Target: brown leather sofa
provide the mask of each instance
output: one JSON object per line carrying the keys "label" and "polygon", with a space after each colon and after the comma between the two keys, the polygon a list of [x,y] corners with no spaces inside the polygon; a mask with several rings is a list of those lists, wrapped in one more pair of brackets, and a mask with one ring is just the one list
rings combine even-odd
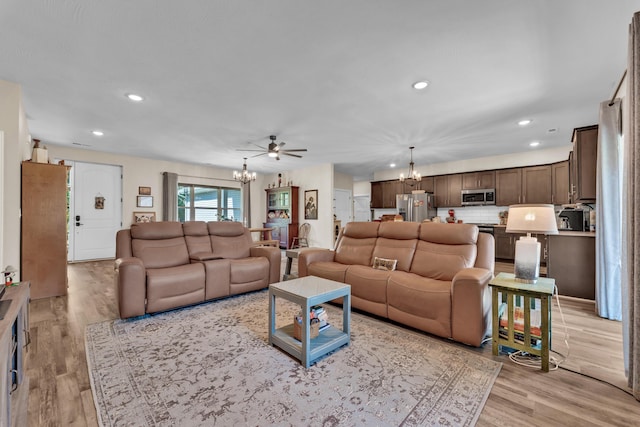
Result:
{"label": "brown leather sofa", "polygon": [[130,229],[119,230],[116,237],[116,249],[115,276],[120,317],[125,318],[163,311],[228,296],[261,289],[280,280],[281,252],[277,247],[254,247],[249,230],[238,222],[197,222],[161,222],[133,224]]}
{"label": "brown leather sofa", "polygon": [[[351,288],[351,301],[352,307],[443,337],[478,347],[490,331],[491,299],[488,284],[494,273],[494,242],[492,234],[479,233],[477,225],[461,224],[398,222],[351,222],[344,227],[334,250],[308,249],[299,254],[298,262],[299,276],[313,275],[349,284]],[[376,257],[397,261],[396,270],[389,271],[372,268]]]}

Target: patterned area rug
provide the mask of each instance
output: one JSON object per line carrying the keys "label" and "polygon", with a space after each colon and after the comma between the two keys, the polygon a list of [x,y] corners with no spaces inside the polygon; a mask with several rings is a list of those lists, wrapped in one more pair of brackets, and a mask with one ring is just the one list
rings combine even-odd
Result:
{"label": "patterned area rug", "polygon": [[[352,343],[323,357],[308,369],[279,349],[268,345],[268,291],[261,291],[170,312],[128,320],[118,320],[89,325],[86,330],[87,359],[99,421],[105,426],[215,426],[250,425],[256,426],[287,425],[305,426],[362,425],[390,426],[409,425],[474,425],[501,367],[498,363],[441,340],[356,313],[352,313]],[[299,307],[277,298],[278,328],[290,322]],[[341,308],[326,304],[330,323],[341,326]]]}

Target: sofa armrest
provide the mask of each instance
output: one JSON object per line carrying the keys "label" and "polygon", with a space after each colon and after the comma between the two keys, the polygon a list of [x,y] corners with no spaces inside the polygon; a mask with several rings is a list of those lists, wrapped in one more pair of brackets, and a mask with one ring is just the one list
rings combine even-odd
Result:
{"label": "sofa armrest", "polygon": [[280,281],[281,261],[281,251],[278,247],[264,246],[256,246],[250,248],[250,256],[255,257],[264,257],[268,260],[270,265],[269,284],[278,282]]}
{"label": "sofa armrest", "polygon": [[308,276],[308,267],[311,263],[318,262],[330,262],[334,260],[335,253],[333,250],[325,249],[305,249],[300,252],[298,258],[298,276],[303,277]]}
{"label": "sofa armrest", "polygon": [[145,314],[146,287],[146,271],[142,262],[139,258],[130,257],[116,259],[115,264],[115,282],[117,293],[117,298],[120,317],[125,318],[143,315]]}
{"label": "sofa armrest", "polygon": [[490,270],[482,268],[467,268],[457,272],[452,281],[452,311],[451,315],[452,323],[452,338],[457,341],[478,347],[486,336],[490,326],[491,306],[491,297],[488,284],[493,275]]}

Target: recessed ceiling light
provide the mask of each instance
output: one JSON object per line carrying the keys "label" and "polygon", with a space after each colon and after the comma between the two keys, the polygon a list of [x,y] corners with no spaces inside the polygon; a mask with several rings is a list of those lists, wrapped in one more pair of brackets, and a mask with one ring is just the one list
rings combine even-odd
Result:
{"label": "recessed ceiling light", "polygon": [[145,99],[141,96],[136,94],[129,93],[131,94],[126,94],[126,97],[130,100],[136,102],[140,102],[144,100]]}
{"label": "recessed ceiling light", "polygon": [[540,142],[536,141],[534,141],[529,144],[532,147],[536,147],[540,145]]}
{"label": "recessed ceiling light", "polygon": [[420,81],[416,82],[413,84],[413,88],[419,90],[426,89],[429,84],[429,82],[425,80],[426,81]]}
{"label": "recessed ceiling light", "polygon": [[395,163],[391,163],[390,166],[391,168],[395,168],[396,166],[396,164]]}
{"label": "recessed ceiling light", "polygon": [[528,125],[533,121],[530,119],[522,119],[524,120],[520,120],[518,123],[519,126],[524,126]]}
{"label": "recessed ceiling light", "polygon": [[105,133],[99,130],[96,130],[92,131],[92,133],[94,136],[103,136],[104,134]]}

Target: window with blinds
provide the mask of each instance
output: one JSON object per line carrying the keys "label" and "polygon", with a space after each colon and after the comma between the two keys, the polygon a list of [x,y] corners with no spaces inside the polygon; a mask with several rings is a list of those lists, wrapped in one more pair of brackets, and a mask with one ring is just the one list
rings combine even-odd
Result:
{"label": "window with blinds", "polygon": [[241,202],[241,190],[236,188],[217,187],[213,187],[190,184],[184,184],[178,183],[178,218],[179,222],[192,221],[242,221]]}

